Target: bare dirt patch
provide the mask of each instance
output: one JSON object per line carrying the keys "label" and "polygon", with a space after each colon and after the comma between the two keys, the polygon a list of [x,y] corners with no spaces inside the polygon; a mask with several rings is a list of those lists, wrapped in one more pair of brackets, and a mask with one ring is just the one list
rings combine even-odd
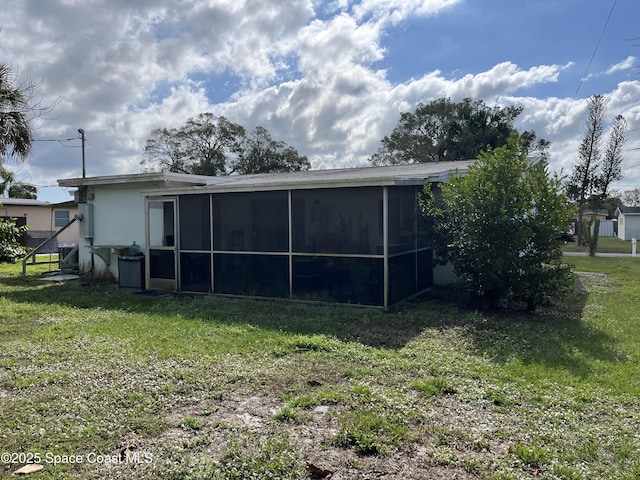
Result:
{"label": "bare dirt patch", "polygon": [[[131,431],[115,451],[109,453],[114,456],[125,454],[138,456],[133,458],[152,458],[151,462],[138,461],[116,465],[103,465],[96,473],[102,478],[128,478],[129,474],[141,478],[180,478],[177,473],[175,477],[166,476],[166,472],[177,472],[188,468],[192,474],[204,465],[213,465],[222,461],[230,446],[236,442],[243,443],[249,453],[260,448],[262,443],[277,435],[290,439],[304,467],[295,478],[325,478],[333,480],[398,479],[436,480],[444,478],[466,480],[483,478],[459,468],[445,466],[428,452],[428,448],[419,442],[407,449],[398,449],[377,455],[360,455],[352,449],[337,447],[331,444],[341,426],[337,418],[341,407],[334,405],[321,405],[307,411],[304,423],[280,422],[273,417],[283,403],[269,395],[248,394],[230,397],[215,403],[208,401],[168,412],[164,418],[169,426],[162,434],[146,438]],[[195,429],[184,425],[184,419],[193,419],[198,422]],[[457,447],[461,453],[469,447],[461,444]],[[437,409],[441,412],[455,413],[448,409]],[[452,425],[456,420],[452,418],[446,421]]]}

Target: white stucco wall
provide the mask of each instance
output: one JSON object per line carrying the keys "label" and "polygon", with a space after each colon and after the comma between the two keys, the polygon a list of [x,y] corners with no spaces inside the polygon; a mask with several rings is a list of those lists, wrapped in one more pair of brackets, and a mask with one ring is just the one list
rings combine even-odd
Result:
{"label": "white stucco wall", "polygon": [[[140,193],[144,186],[140,184],[124,184],[89,187],[88,196],[88,203],[93,204],[94,228],[93,246],[128,246],[135,242],[144,248],[145,244],[144,198]],[[108,265],[97,255],[93,254],[94,275],[98,277],[107,276],[109,272],[116,279],[118,275],[118,250],[109,252],[110,264]],[[80,268],[81,272],[89,272],[91,268],[91,240],[82,236],[82,228],[80,228],[80,249],[79,254]]]}

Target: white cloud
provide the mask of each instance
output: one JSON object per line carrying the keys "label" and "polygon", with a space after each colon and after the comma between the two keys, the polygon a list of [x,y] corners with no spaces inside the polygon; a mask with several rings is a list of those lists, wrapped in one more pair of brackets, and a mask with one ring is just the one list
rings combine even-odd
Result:
{"label": "white cloud", "polygon": [[396,24],[406,19],[411,16],[423,16],[434,15],[461,2],[461,0],[363,0],[353,7],[354,15],[358,20],[365,19],[371,17]]}
{"label": "white cloud", "polygon": [[637,60],[635,56],[628,56],[626,59],[612,66],[604,73],[608,75],[621,71],[629,70],[635,67],[637,68],[636,64]]}
{"label": "white cloud", "polygon": [[[402,112],[414,109],[417,103],[447,96],[457,101],[469,97],[491,103],[520,105],[526,108],[519,121],[522,128],[533,129],[554,143],[552,151],[560,166],[568,165],[575,151],[584,105],[581,99],[524,97],[519,94],[538,85],[555,83],[573,63],[526,66],[508,60],[459,78],[448,76],[435,67],[404,83],[392,83],[381,65],[388,54],[383,47],[384,38],[405,22],[455,8],[463,0],[336,0],[328,3],[317,0],[223,0],[197,1],[169,0],[121,0],[67,1],[5,0],[0,16],[0,40],[6,60],[36,81],[42,80],[43,104],[60,100],[52,115],[37,122],[38,138],[71,138],[81,126],[87,133],[87,169],[90,175],[138,172],[145,142],[153,128],[179,126],[188,118],[209,110],[251,128],[261,125],[312,159],[315,169],[362,164],[375,152],[382,137],[391,132]],[[33,158],[20,171],[36,184],[51,184],[53,179],[78,175],[80,151],[49,143],[36,143]],[[635,127],[640,127],[640,108],[627,108],[640,98],[640,82],[622,82],[612,94],[611,111],[620,110]],[[630,57],[609,69],[613,74],[636,60]],[[213,100],[212,85],[222,94]]]}

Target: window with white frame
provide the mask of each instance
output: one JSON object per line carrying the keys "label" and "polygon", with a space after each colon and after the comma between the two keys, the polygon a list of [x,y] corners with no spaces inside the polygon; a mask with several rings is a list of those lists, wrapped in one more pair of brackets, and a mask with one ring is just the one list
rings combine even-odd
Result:
{"label": "window with white frame", "polygon": [[57,228],[63,227],[69,222],[70,212],[67,210],[55,210],[54,213],[54,226]]}

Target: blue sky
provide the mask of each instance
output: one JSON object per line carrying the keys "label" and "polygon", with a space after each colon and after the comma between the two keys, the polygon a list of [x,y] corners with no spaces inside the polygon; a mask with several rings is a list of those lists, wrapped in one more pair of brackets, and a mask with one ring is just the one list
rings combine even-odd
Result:
{"label": "blue sky", "polygon": [[186,2],[177,0],[5,0],[0,15],[0,60],[14,67],[19,82],[36,81],[42,105],[56,105],[50,112],[33,120],[36,141],[32,157],[23,165],[11,166],[22,180],[39,186],[39,199],[56,201],[69,200],[69,192],[57,187],[57,179],[81,176],[80,127],[87,133],[86,164],[87,176],[140,173],[145,141],[155,127],[175,127],[204,111],[224,116],[250,129],[259,125],[308,156],[314,169],[364,165],[396,123],[401,112],[413,110],[417,104],[446,96],[458,101],[466,97],[500,106],[515,105],[525,108],[517,127],[534,131],[552,142],[551,168],[567,173],[572,167],[582,132],[587,96],[605,93],[609,98],[608,119],[624,114],[630,128],[624,159],[625,179],[613,186],[619,189],[640,187],[640,39],[640,3],[636,0],[337,0],[219,0]]}

